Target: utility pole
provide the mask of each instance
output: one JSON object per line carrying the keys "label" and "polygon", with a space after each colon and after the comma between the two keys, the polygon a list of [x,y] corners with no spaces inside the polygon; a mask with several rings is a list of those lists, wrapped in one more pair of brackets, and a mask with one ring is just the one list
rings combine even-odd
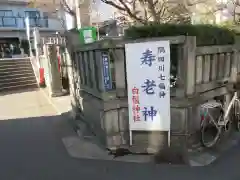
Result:
{"label": "utility pole", "polygon": [[100,22],[100,18],[101,14],[98,9],[98,7],[96,12],[97,16],[97,40],[100,40],[100,24],[99,26]]}
{"label": "utility pole", "polygon": [[81,4],[85,1],[83,0],[75,0],[75,9],[76,15],[77,25],[77,29],[80,29],[81,27],[81,19],[80,4]]}

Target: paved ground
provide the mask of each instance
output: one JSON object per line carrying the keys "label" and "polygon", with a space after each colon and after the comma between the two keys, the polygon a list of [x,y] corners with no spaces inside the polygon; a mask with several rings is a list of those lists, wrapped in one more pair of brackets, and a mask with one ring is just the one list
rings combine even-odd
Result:
{"label": "paved ground", "polygon": [[0,96],[0,126],[0,180],[73,180],[77,179],[86,180],[96,179],[113,180],[127,179],[132,180],[150,179],[176,180],[180,179],[193,180],[203,179],[208,180],[240,180],[240,173],[239,169],[240,165],[240,146],[237,146],[228,153],[229,155],[222,158],[209,167],[199,168],[192,168],[184,166],[144,164],[97,160],[83,159],[78,159],[70,158],[62,142],[63,137],[74,135],[74,133],[69,125],[66,117],[57,115],[57,111],[46,99],[41,91],[31,91],[31,92]]}

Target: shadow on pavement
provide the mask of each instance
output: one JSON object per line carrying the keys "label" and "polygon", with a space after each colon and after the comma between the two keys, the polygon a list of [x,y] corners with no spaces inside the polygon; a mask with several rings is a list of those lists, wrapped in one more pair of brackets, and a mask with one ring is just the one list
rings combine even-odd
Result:
{"label": "shadow on pavement", "polygon": [[[146,179],[153,180],[157,179],[170,180],[184,179],[188,180],[209,179],[214,179],[223,180],[227,178],[235,180],[238,174],[236,173],[232,175],[218,170],[218,166],[202,168],[192,168],[184,166],[170,165],[160,165],[140,163],[130,163],[114,161],[87,159],[82,158],[78,159],[69,157],[65,148],[62,142],[62,137],[73,136],[77,136],[70,125],[68,117],[65,115],[50,116],[34,117],[4,120],[0,121],[0,179],[5,180],[65,180],[86,179],[90,180],[94,179],[115,180],[124,179],[139,180]],[[230,161],[226,161],[230,170],[232,165]]]}

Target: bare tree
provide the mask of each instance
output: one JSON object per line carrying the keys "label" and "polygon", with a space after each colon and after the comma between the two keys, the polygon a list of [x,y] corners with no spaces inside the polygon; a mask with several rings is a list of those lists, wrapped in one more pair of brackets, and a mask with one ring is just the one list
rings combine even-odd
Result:
{"label": "bare tree", "polygon": [[227,17],[224,22],[222,22],[223,24],[231,26],[238,25],[240,22],[240,0],[229,0],[225,2],[219,1],[217,5],[218,9],[219,12],[220,10],[220,16],[224,16]]}
{"label": "bare tree", "polygon": [[240,23],[239,21],[240,19],[240,0],[231,0],[226,3],[228,4],[225,4],[225,6],[227,10],[227,12],[231,15],[232,15],[233,24],[235,24],[235,25]]}
{"label": "bare tree", "polygon": [[60,6],[63,11],[68,13],[73,19],[73,26],[76,27],[77,27],[77,23],[76,10],[76,6],[75,8],[74,4],[70,4],[67,0],[60,0]]}
{"label": "bare tree", "polygon": [[[152,21],[160,23],[179,23],[188,22],[191,18],[192,13],[197,5],[200,4],[205,4],[209,2],[213,2],[215,0],[100,0],[103,2],[115,8],[119,11],[119,13],[125,16],[127,16],[133,21],[139,22],[143,24],[147,24]],[[211,12],[206,12],[208,13],[212,13],[212,9]]]}
{"label": "bare tree", "polygon": [[[77,21],[78,17],[76,16],[81,16],[81,24],[84,26],[88,26],[90,22],[90,18],[92,10],[94,9],[91,7],[98,4],[94,2],[96,1],[94,0],[59,0],[60,2],[61,7],[63,11],[68,13],[68,14],[72,16],[73,20],[74,26],[77,27]],[[80,11],[77,11],[78,10]]]}
{"label": "bare tree", "polygon": [[45,14],[46,15],[50,18],[55,18],[59,19],[63,27],[65,27],[65,21],[63,17],[61,12],[62,10],[62,6],[59,2],[63,0],[32,0],[27,3],[29,7],[34,8],[41,9]]}

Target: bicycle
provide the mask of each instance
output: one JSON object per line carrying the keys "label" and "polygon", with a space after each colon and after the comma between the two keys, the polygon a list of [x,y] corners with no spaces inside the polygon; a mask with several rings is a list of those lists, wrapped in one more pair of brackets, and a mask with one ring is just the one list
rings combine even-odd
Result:
{"label": "bicycle", "polygon": [[[234,123],[235,122],[237,130],[240,131],[240,101],[238,97],[238,93],[236,92],[235,92],[233,97],[230,102],[226,110],[225,109],[222,101],[220,100],[216,100],[207,102],[202,105],[201,106],[202,111],[201,112],[201,130],[200,128],[201,134],[201,144],[205,147],[210,148],[215,146],[218,142],[224,133],[229,132],[231,132],[230,131],[232,124],[232,119]],[[218,111],[218,115],[212,115],[214,114],[209,111],[214,111],[212,110],[216,110]],[[233,116],[230,116],[230,113],[232,109],[233,111]],[[212,136],[209,141],[207,135]],[[209,135],[209,131],[210,129],[210,133]],[[213,133],[212,135],[212,131],[214,131]]]}

